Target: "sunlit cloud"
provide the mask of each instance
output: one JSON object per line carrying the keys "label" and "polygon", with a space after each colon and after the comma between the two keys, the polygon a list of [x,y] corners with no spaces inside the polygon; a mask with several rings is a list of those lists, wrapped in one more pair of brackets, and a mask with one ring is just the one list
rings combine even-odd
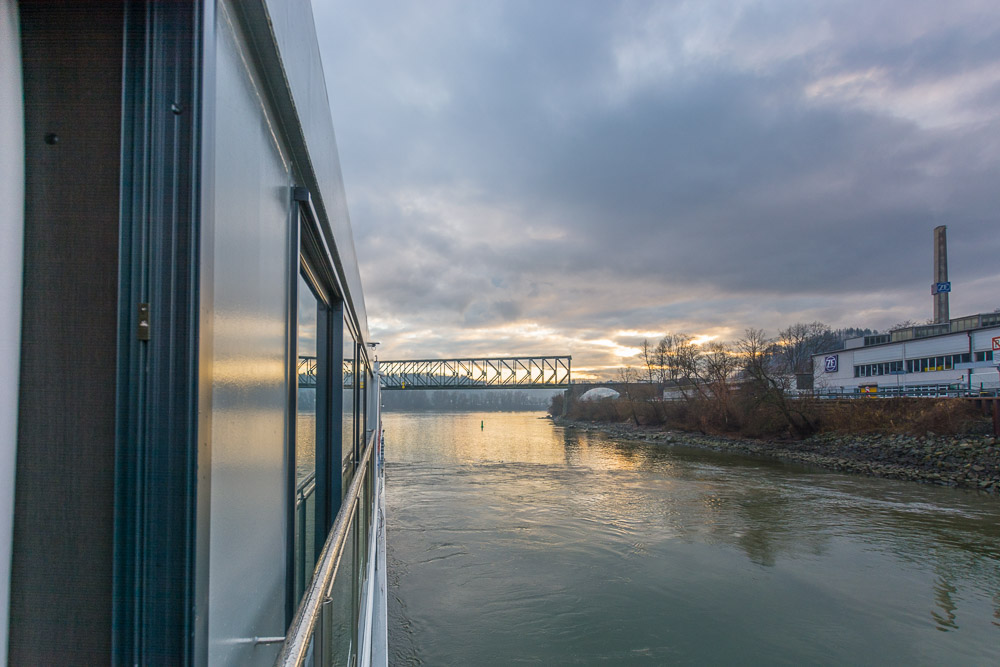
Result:
{"label": "sunlit cloud", "polygon": [[647,339],[652,343],[666,335],[661,331],[649,331],[627,330],[618,330],[613,335],[614,338],[640,338]]}
{"label": "sunlit cloud", "polygon": [[601,339],[597,340],[581,341],[584,344],[601,348],[605,348],[616,357],[623,358],[633,357],[637,355],[642,351],[639,348],[624,346],[614,341],[607,339]]}
{"label": "sunlit cloud", "polygon": [[709,342],[720,339],[718,335],[711,335],[703,334],[695,336],[692,340],[692,344],[697,346],[701,346]]}

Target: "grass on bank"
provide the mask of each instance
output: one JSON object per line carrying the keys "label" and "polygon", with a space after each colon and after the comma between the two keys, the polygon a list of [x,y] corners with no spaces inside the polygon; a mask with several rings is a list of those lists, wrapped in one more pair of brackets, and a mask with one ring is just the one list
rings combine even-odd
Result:
{"label": "grass on bank", "polygon": [[[766,396],[766,392],[738,391],[724,397],[693,396],[683,400],[660,401],[633,391],[618,398],[592,401],[572,400],[564,417],[575,421],[623,423],[700,433],[762,439],[801,439],[818,433],[865,434],[873,433],[922,436],[929,432],[939,435],[983,434],[991,431],[991,421],[969,401],[953,399],[913,398],[880,398],[845,400],[830,400]],[[563,416],[564,395],[553,397],[548,412],[554,416]]]}

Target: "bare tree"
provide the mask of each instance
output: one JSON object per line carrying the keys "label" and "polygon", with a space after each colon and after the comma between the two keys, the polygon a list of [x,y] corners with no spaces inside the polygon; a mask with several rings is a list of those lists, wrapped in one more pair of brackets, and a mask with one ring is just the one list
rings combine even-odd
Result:
{"label": "bare tree", "polygon": [[732,377],[739,367],[739,359],[729,344],[717,341],[712,341],[706,345],[701,357],[699,377],[712,387],[713,392],[722,392],[727,389]]}
{"label": "bare tree", "polygon": [[646,362],[649,376],[659,382],[661,390],[669,382],[675,383],[676,387],[685,398],[690,398],[696,395],[706,397],[702,367],[703,349],[694,343],[691,335],[680,333],[668,333],[656,343],[655,349],[643,345],[643,357]]}
{"label": "bare tree", "polygon": [[711,402],[717,417],[728,429],[732,407],[732,379],[739,367],[739,358],[730,345],[719,341],[713,341],[706,344],[700,358],[699,369],[699,380],[701,385],[708,389],[701,394]]}
{"label": "bare tree", "polygon": [[807,373],[811,371],[811,360],[813,355],[831,348],[835,345],[835,338],[833,333],[827,325],[817,321],[810,323],[796,323],[779,332],[776,344],[778,358],[784,371],[791,374],[800,373]]}
{"label": "bare tree", "polygon": [[690,370],[693,354],[692,348],[697,348],[691,343],[692,337],[686,334],[675,334],[667,333],[658,343],[654,352],[662,383],[671,380],[675,381],[685,377],[690,377]]}
{"label": "bare tree", "polygon": [[647,381],[651,384],[657,381],[659,373],[657,366],[657,359],[656,348],[649,343],[648,339],[643,339],[641,346],[641,352],[647,376]]}
{"label": "bare tree", "polygon": [[669,372],[667,359],[668,355],[668,334],[663,337],[657,344],[654,351],[658,378],[658,381],[661,386],[661,391],[669,378]]}
{"label": "bare tree", "polygon": [[737,343],[737,348],[741,356],[742,371],[745,378],[745,387],[758,403],[771,405],[779,411],[791,429],[801,437],[806,437],[814,431],[814,426],[806,414],[792,403],[787,394],[790,382],[789,376],[781,372],[777,359],[777,347],[774,340],[768,338],[763,330],[749,328]]}
{"label": "bare tree", "polygon": [[680,379],[689,381],[697,377],[702,354],[701,348],[693,343],[693,338],[684,334],[683,339],[679,341],[676,347],[676,361]]}
{"label": "bare tree", "polygon": [[629,405],[632,418],[636,426],[640,425],[637,415],[635,404],[637,398],[634,391],[634,385],[638,379],[638,372],[630,366],[626,366],[617,370],[617,380],[621,385],[626,399]]}

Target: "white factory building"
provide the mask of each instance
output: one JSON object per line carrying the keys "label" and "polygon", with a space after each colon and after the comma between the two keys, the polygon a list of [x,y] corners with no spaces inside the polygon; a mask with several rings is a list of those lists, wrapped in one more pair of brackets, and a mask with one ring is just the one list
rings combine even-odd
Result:
{"label": "white factory building", "polygon": [[843,349],[813,355],[814,391],[819,394],[827,393],[896,395],[902,393],[910,395],[938,395],[969,391],[976,393],[982,391],[995,392],[1000,386],[1000,353],[994,361],[995,350],[1000,351],[1000,313],[986,313],[920,326],[908,327],[885,334],[866,336],[847,340]]}

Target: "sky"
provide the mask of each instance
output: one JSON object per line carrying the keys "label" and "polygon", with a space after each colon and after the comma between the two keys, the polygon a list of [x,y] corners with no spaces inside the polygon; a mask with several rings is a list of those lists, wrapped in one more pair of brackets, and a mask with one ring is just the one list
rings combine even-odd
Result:
{"label": "sky", "polygon": [[904,320],[930,319],[933,227],[947,224],[953,318],[1000,308],[1000,5],[996,0],[819,0],[643,2],[527,0],[315,1],[314,11],[373,340],[382,359],[571,354],[575,377],[610,374],[615,367],[638,364],[638,344],[670,332],[717,340],[736,340],[750,326],[772,334],[796,321],[884,329]]}

